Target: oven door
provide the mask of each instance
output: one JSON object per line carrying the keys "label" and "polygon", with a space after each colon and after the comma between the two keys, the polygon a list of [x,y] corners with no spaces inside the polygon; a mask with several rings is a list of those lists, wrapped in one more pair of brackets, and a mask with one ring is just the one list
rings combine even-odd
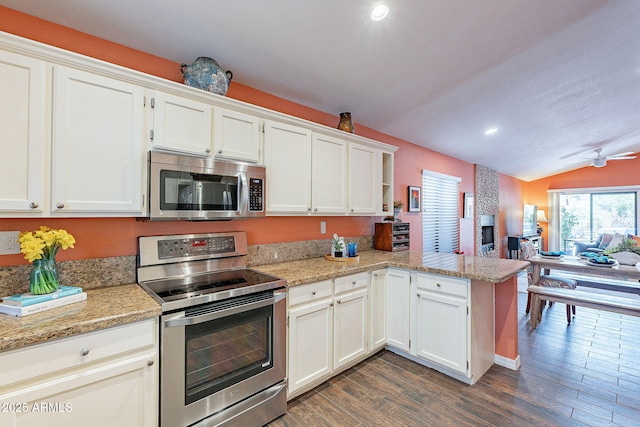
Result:
{"label": "oven door", "polygon": [[278,383],[285,379],[286,345],[286,290],[280,289],[220,301],[187,309],[180,312],[163,315],[161,327],[161,402],[161,426],[186,426],[206,418]]}

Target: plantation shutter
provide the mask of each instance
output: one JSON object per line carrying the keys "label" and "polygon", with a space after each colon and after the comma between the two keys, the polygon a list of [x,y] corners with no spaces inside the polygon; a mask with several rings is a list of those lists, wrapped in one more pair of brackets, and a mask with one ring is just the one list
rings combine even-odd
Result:
{"label": "plantation shutter", "polygon": [[459,249],[459,186],[461,178],[434,172],[423,170],[422,175],[423,246],[423,251],[451,253]]}

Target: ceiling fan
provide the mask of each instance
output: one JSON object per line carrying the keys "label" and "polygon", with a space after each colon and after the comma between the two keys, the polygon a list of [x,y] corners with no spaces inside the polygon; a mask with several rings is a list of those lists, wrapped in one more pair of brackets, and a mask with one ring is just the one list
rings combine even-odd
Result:
{"label": "ceiling fan", "polygon": [[608,160],[626,160],[635,159],[637,156],[632,156],[633,152],[628,152],[620,153],[615,155],[605,156],[607,157],[601,155],[602,148],[598,148],[594,150],[597,155],[593,160],[590,166],[595,166],[593,167],[600,168],[606,166]]}

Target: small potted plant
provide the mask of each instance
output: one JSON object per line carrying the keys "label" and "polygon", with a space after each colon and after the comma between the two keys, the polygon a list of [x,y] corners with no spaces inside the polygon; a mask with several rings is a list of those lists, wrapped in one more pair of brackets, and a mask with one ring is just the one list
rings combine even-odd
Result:
{"label": "small potted plant", "polygon": [[637,241],[631,238],[625,238],[620,244],[614,247],[607,248],[603,253],[603,254],[611,257],[617,260],[620,264],[629,265],[634,265],[640,262],[640,247],[637,242]]}
{"label": "small potted plant", "polygon": [[331,256],[338,258],[340,258],[344,257],[345,245],[344,239],[343,237],[339,237],[338,235],[334,233],[333,236],[331,252]]}
{"label": "small potted plant", "polygon": [[396,221],[400,221],[399,215],[401,210],[404,205],[404,202],[401,200],[394,200],[394,220]]}

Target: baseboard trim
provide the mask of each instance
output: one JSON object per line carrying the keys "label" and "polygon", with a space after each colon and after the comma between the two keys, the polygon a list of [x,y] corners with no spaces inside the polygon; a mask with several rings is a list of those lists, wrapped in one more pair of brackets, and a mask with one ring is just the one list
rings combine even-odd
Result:
{"label": "baseboard trim", "polygon": [[498,365],[515,371],[519,369],[521,365],[520,355],[519,355],[514,359],[510,359],[506,357],[499,355],[496,354],[494,357],[494,362]]}

